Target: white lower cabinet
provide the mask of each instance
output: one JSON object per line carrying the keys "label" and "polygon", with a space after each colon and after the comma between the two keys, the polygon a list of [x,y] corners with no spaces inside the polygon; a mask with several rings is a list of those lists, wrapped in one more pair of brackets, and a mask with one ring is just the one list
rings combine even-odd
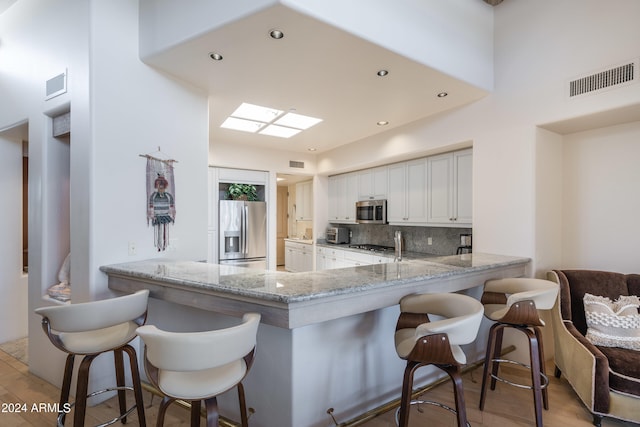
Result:
{"label": "white lower cabinet", "polygon": [[292,242],[285,239],[285,269],[290,272],[296,272],[313,271],[313,248],[311,244]]}
{"label": "white lower cabinet", "polygon": [[377,255],[365,252],[359,252],[351,250],[346,250],[335,248],[331,248],[319,245],[316,249],[316,270],[324,270],[365,265],[393,262],[393,258],[386,257],[381,255]]}

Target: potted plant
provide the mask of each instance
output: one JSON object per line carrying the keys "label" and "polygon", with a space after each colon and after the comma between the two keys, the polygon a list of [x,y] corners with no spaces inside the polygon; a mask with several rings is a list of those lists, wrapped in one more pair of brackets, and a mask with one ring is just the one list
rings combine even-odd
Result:
{"label": "potted plant", "polygon": [[227,198],[233,200],[240,200],[255,201],[258,199],[256,186],[248,184],[233,183],[229,185],[227,192]]}

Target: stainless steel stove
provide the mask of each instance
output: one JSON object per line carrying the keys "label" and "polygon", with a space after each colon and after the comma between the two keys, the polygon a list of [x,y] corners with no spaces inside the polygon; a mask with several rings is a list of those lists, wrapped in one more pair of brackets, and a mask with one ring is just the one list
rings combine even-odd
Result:
{"label": "stainless steel stove", "polygon": [[393,252],[395,247],[389,246],[377,245],[369,244],[353,244],[348,246],[351,248],[365,250],[373,252]]}

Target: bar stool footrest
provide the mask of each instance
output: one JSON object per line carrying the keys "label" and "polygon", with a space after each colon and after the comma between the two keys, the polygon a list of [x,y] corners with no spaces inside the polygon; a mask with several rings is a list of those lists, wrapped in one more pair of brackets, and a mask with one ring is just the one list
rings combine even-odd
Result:
{"label": "bar stool footrest", "polygon": [[[507,380],[491,373],[490,376],[494,379],[507,384],[517,387],[531,390],[533,387],[532,385],[516,383]],[[492,359],[490,363],[508,363],[517,365],[525,368],[531,370],[531,366],[523,363],[512,360],[506,359]],[[541,383],[541,389],[545,389],[549,384],[549,380],[547,376],[540,371]]]}
{"label": "bar stool footrest", "polygon": [[[107,422],[96,425],[95,427],[105,427],[113,424],[125,418],[129,415],[137,408],[135,404],[124,412],[125,413]],[[121,387],[113,387],[93,392],[87,395],[87,399],[107,392],[118,391],[123,390],[130,391],[134,391],[133,387],[127,386]],[[64,412],[60,412],[57,418],[57,427],[64,427],[64,417],[68,414]],[[75,402],[69,405],[69,409],[75,406]]]}
{"label": "bar stool footrest", "polygon": [[[453,414],[457,414],[457,410],[441,403],[433,401],[417,400],[410,401],[410,405],[427,404],[445,409]],[[400,407],[396,410],[395,419],[396,425],[399,425],[399,421]],[[467,420],[466,427],[471,427],[469,422]],[[418,411],[422,412],[419,408]]]}

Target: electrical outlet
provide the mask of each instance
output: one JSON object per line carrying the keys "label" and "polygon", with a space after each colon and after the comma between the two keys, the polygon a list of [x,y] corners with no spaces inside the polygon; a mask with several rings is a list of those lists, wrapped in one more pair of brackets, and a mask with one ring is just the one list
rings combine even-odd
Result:
{"label": "electrical outlet", "polygon": [[432,245],[433,241],[432,242],[432,237],[428,237],[427,240],[427,245]]}
{"label": "electrical outlet", "polygon": [[128,254],[129,256],[133,256],[137,254],[137,246],[135,242],[131,241],[129,241],[128,244]]}

